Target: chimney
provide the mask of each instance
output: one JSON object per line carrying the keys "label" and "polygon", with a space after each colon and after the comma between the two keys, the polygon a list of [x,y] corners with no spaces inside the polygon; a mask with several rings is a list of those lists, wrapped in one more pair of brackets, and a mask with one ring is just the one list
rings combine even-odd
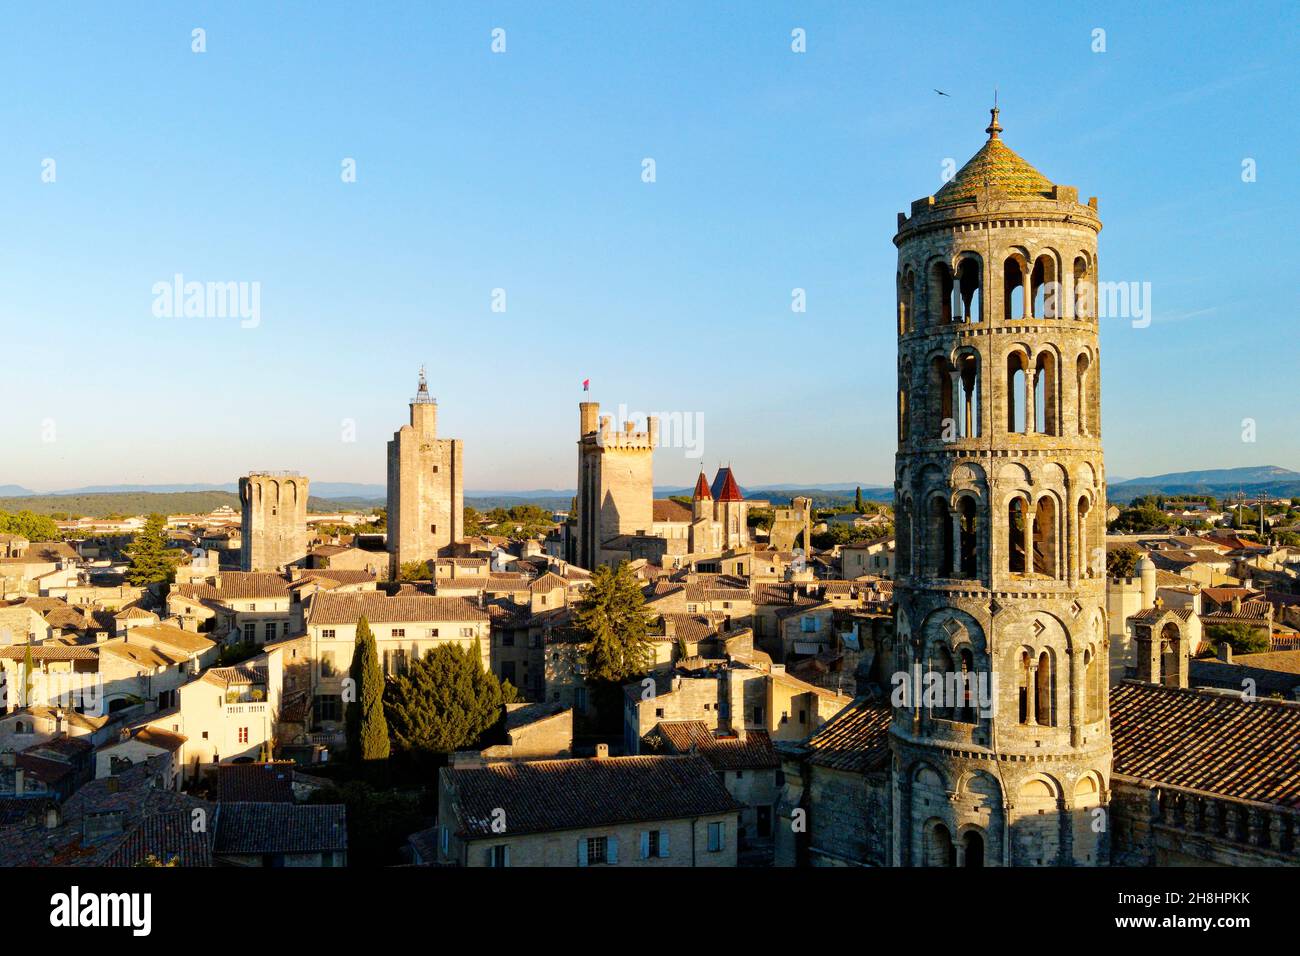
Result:
{"label": "chimney", "polygon": [[21,768],[16,768],[14,772],[14,790],[15,796],[20,797],[24,795],[25,791],[24,770]]}
{"label": "chimney", "polygon": [[1234,615],[1239,614],[1241,610],[1242,602],[1239,595],[1234,595],[1231,600],[1231,610]]}
{"label": "chimney", "polygon": [[45,817],[45,829],[56,829],[61,823],[61,814],[58,806],[51,806],[46,810]]}
{"label": "chimney", "polygon": [[596,746],[595,755],[595,759],[607,759],[609,756],[609,747],[607,743],[598,743]]}
{"label": "chimney", "polygon": [[1223,642],[1218,645],[1217,656],[1218,660],[1226,664],[1233,664],[1233,652],[1231,646],[1227,642]]}

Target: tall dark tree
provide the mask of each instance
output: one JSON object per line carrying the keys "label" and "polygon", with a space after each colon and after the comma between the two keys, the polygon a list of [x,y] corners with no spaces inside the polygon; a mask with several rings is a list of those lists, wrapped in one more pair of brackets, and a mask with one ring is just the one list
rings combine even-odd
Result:
{"label": "tall dark tree", "polygon": [[129,563],[126,576],[130,585],[143,587],[153,584],[169,584],[174,580],[178,559],[177,555],[167,550],[166,517],[159,514],[150,514],[147,519],[145,526],[135,534],[126,552]]}
{"label": "tall dark tree", "polygon": [[866,513],[866,506],[863,497],[860,485],[856,490],[854,507],[857,514],[862,514]]}
{"label": "tall dark tree", "polygon": [[614,569],[602,565],[592,573],[590,585],[575,608],[574,623],[586,646],[588,678],[593,681],[620,682],[647,672],[653,660],[653,646],[648,636],[650,624],[640,583],[627,562],[623,561]]}
{"label": "tall dark tree", "polygon": [[346,721],[348,752],[353,763],[364,764],[387,759],[390,753],[389,734],[383,706],[384,680],[379,661],[375,639],[366,618],[362,616],[358,621],[352,662],[350,671],[355,699],[347,704]]}
{"label": "tall dark tree", "polygon": [[416,755],[447,753],[473,746],[499,721],[503,704],[517,702],[518,694],[508,682],[501,682],[482,666],[481,649],[477,643],[464,648],[452,643],[440,645],[423,658],[412,661],[404,672],[389,684],[383,700],[393,745],[397,750]]}

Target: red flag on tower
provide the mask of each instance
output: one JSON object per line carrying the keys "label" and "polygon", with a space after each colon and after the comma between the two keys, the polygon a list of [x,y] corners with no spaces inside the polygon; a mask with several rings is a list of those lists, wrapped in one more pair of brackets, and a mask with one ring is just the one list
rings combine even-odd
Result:
{"label": "red flag on tower", "polygon": [[589,391],[590,379],[584,379],[582,384],[584,391]]}

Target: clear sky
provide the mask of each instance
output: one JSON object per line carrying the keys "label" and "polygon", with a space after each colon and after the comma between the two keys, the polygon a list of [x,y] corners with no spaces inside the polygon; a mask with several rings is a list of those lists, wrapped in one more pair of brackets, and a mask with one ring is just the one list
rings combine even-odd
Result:
{"label": "clear sky", "polygon": [[[321,481],[383,481],[385,442],[404,421],[420,363],[427,363],[443,436],[464,438],[469,489],[572,487],[581,380],[604,406],[703,415],[703,463],[731,462],[741,482],[890,482],[894,447],[896,213],[939,188],[945,158],[961,164],[981,145],[995,85],[1007,143],[1050,178],[1101,199],[1100,278],[1151,283],[1154,322],[1102,321],[1104,442],[1111,477],[1267,463],[1300,469],[1297,374],[1300,15],[1296,3],[1115,5],[698,3],[9,4],[1,15],[0,314],[5,355],[0,418],[0,481],[43,490],[109,483],[227,482],[252,468],[296,468]],[[260,324],[244,329],[238,318],[156,317],[154,286],[180,273],[187,281],[260,283]],[[656,454],[656,483],[690,483],[702,459],[668,448]],[[793,288],[806,289],[807,312],[791,312]],[[806,53],[791,52],[793,29],[806,30]],[[192,53],[193,29],[206,30],[206,53]],[[1256,442],[1242,442],[1242,419],[1256,420]],[[505,53],[491,52],[493,29],[505,30]],[[1257,182],[1241,181],[1245,158],[1256,161]],[[655,183],[642,182],[643,159],[655,160]],[[505,289],[505,312],[492,311],[493,289]],[[356,182],[341,177],[346,158],[356,160]],[[1094,52],[1093,29],[1105,29],[1105,52]]]}

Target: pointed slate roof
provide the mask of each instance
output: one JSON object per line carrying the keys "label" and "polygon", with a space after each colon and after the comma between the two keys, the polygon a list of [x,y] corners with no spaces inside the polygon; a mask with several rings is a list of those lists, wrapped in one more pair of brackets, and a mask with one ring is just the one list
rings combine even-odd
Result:
{"label": "pointed slate roof", "polygon": [[712,497],[711,492],[703,471],[702,470],[698,477],[693,494],[694,500],[709,499]]}
{"label": "pointed slate roof", "polygon": [[985,129],[990,137],[981,148],[934,196],[935,207],[955,205],[973,200],[986,187],[1005,196],[1024,198],[1052,198],[1053,183],[1000,140],[1001,127],[998,122],[998,108],[991,109],[992,117],[991,125]]}
{"label": "pointed slate roof", "polygon": [[712,485],[712,495],[715,500],[722,502],[742,501],[743,497],[730,467],[720,467]]}

